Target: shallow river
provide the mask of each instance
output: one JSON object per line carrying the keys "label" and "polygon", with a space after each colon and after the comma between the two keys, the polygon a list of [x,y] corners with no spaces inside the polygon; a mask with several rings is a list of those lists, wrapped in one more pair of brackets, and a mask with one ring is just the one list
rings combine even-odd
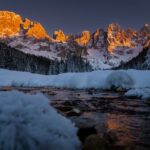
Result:
{"label": "shallow river", "polygon": [[[7,87],[0,89],[2,91],[13,90],[17,90],[32,94],[40,92],[45,94],[49,98],[52,105],[63,115],[70,119],[75,123],[77,127],[82,128],[88,129],[95,128],[97,134],[105,134],[109,132],[113,132],[117,138],[114,144],[119,149],[123,149],[127,145],[133,145],[133,149],[140,150],[150,150],[150,103],[148,103],[139,99],[133,98],[128,98],[124,97],[124,92],[107,91],[93,90],[95,89],[87,90],[76,90],[72,89],[70,90],[66,89],[44,88],[15,88]],[[88,133],[93,134],[92,131]]]}

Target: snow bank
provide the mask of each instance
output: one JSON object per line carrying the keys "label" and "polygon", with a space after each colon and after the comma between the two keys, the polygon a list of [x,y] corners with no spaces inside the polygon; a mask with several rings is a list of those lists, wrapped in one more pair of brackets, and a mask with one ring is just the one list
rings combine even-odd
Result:
{"label": "snow bank", "polygon": [[33,95],[28,95],[18,92],[14,91],[12,92],[0,92],[0,149],[3,150],[61,150],[59,149],[66,150],[74,150],[79,149],[80,143],[76,135],[77,130],[71,122],[62,116],[57,113],[49,104],[48,99],[41,94]]}
{"label": "snow bank", "polygon": [[125,93],[125,96],[130,97],[136,97],[144,99],[150,99],[150,88],[148,89],[149,88],[145,88],[143,89],[132,89]]}
{"label": "snow bank", "polygon": [[106,80],[106,84],[107,84],[109,88],[113,88],[120,87],[127,89],[132,88],[134,85],[134,80],[127,72],[123,71],[115,71],[113,72],[109,75],[108,76]]}
{"label": "snow bank", "polygon": [[83,89],[90,88],[108,89],[112,87],[120,87],[128,89],[129,88],[149,88],[150,86],[150,71],[130,70],[103,70],[90,72],[82,73],[67,73],[56,75],[41,75],[24,72],[11,71],[2,69],[0,69],[0,86],[16,86],[33,87],[37,87],[50,86],[54,87],[71,88]]}

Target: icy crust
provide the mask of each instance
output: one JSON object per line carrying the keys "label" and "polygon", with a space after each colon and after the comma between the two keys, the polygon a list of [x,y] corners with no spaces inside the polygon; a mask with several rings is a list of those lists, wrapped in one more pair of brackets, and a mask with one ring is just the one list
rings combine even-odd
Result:
{"label": "icy crust", "polygon": [[145,71],[139,70],[102,70],[90,72],[78,73],[65,73],[57,75],[41,75],[24,72],[12,71],[1,69],[0,70],[0,86],[14,86],[35,87],[39,87],[48,86],[55,87],[70,88],[81,89],[94,88],[105,89],[109,89],[113,87],[117,88],[120,87],[125,89],[138,88],[150,88],[150,71],[146,70]]}
{"label": "icy crust", "polygon": [[10,92],[0,92],[0,149],[3,150],[61,150],[59,149],[66,150],[75,150],[80,149],[80,143],[76,135],[77,130],[71,122],[67,119],[60,115],[50,106],[47,98],[41,94],[31,95],[27,95],[23,93],[15,91]]}

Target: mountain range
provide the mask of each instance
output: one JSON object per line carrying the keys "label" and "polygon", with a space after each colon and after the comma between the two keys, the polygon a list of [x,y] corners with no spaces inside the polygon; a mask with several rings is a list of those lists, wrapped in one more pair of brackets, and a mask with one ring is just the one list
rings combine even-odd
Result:
{"label": "mountain range", "polygon": [[101,69],[114,69],[119,68],[128,69],[132,68],[139,69],[150,69],[150,25],[146,24],[138,31],[132,28],[124,29],[116,23],[109,24],[106,30],[99,28],[93,33],[89,31],[84,31],[80,34],[73,34],[67,35],[60,29],[54,32],[52,36],[49,35],[41,24],[37,22],[30,20],[26,18],[24,19],[19,15],[13,12],[5,11],[0,11],[0,67],[10,69],[45,74],[56,74],[66,72],[79,72],[96,70]]}

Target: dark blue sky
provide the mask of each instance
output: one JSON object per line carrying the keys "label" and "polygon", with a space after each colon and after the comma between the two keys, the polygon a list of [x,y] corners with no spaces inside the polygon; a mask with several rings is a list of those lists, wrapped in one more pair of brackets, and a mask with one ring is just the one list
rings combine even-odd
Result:
{"label": "dark blue sky", "polygon": [[52,33],[55,29],[59,28],[63,29],[67,33],[78,33],[83,30],[87,30],[94,31],[98,27],[106,28],[109,23],[116,22],[122,26],[126,28],[130,26],[138,29],[142,27],[144,23],[150,23],[150,0],[0,0],[0,10],[6,10],[13,11],[20,14],[23,18],[25,17],[39,22],[46,28],[47,32]]}

